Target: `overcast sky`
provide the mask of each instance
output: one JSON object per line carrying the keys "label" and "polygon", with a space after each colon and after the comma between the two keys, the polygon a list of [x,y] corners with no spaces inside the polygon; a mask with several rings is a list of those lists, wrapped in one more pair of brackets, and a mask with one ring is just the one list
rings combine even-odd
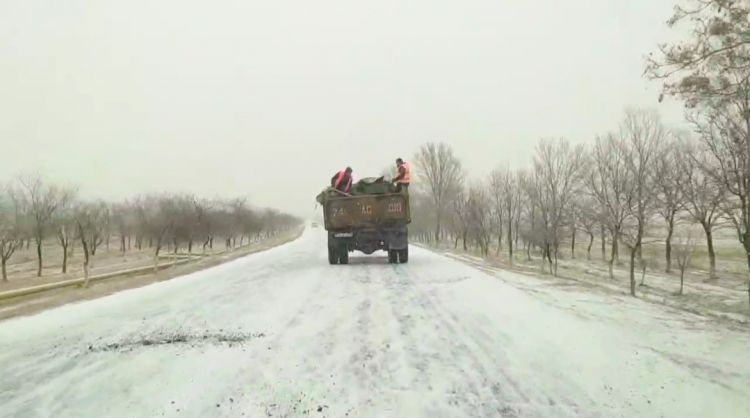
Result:
{"label": "overcast sky", "polygon": [[313,213],[314,197],[340,167],[351,164],[357,177],[376,175],[400,156],[409,159],[425,141],[449,142],[474,176],[484,175],[499,163],[526,164],[539,137],[564,137],[575,142],[591,142],[595,135],[616,127],[626,106],[657,107],[667,123],[679,123],[683,117],[678,103],[657,104],[658,86],[642,78],[643,57],[668,35],[664,23],[672,10],[673,0],[483,0],[446,1],[428,0],[206,1],[0,0],[0,179],[7,180],[20,171],[38,171],[53,181],[78,185],[84,197],[124,198],[140,192],[171,190],[213,196],[248,195],[255,204],[275,207],[308,217]]}

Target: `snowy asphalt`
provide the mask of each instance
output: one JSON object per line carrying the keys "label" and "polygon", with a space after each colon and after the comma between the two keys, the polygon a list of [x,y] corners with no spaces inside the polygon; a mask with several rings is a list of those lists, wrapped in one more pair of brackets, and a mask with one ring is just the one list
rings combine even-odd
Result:
{"label": "snowy asphalt", "polygon": [[384,256],[352,256],[349,266],[328,266],[324,230],[310,229],[292,243],[173,280],[0,323],[0,417],[375,417],[749,417],[750,409],[750,334],[703,318],[625,297],[577,292],[509,272],[485,273],[462,263],[412,246],[408,265],[387,265]]}

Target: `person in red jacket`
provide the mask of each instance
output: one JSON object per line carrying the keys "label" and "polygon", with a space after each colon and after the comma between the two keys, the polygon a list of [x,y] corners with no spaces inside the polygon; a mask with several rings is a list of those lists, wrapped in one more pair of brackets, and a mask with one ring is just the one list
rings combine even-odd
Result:
{"label": "person in red jacket", "polygon": [[396,176],[393,178],[393,182],[396,183],[396,192],[400,193],[401,192],[408,193],[408,189],[410,184],[411,178],[411,171],[409,163],[406,162],[399,158],[396,161],[398,171]]}
{"label": "person in red jacket", "polygon": [[352,183],[352,171],[353,171],[350,167],[346,167],[346,169],[338,172],[331,178],[331,187],[337,190],[341,191],[345,193],[349,193],[351,189]]}

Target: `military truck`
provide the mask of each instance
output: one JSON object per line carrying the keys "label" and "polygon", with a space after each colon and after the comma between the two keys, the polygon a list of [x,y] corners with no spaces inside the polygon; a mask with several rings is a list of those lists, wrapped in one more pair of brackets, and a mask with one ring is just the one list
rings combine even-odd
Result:
{"label": "military truck", "polygon": [[381,179],[364,179],[357,183],[366,183],[353,186],[351,194],[345,194],[329,189],[319,195],[318,200],[324,208],[324,226],[328,233],[328,258],[330,264],[349,264],[349,252],[360,251],[366,254],[371,254],[379,250],[387,251],[389,263],[407,263],[409,255],[408,250],[408,231],[407,226],[410,222],[409,198],[407,194],[395,193],[392,186]]}

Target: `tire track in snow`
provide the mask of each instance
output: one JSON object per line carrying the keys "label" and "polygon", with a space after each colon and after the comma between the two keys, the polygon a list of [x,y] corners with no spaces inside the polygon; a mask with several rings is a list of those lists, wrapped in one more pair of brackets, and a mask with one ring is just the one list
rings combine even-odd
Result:
{"label": "tire track in snow", "polygon": [[[576,416],[592,416],[590,412],[582,410],[575,402],[567,399],[554,401],[549,395],[536,391],[533,397],[514,379],[509,375],[502,363],[498,361],[498,355],[502,353],[498,348],[497,338],[487,333],[487,327],[477,321],[469,315],[460,317],[455,313],[445,308],[435,294],[434,287],[429,289],[431,279],[421,274],[418,268],[411,265],[405,268],[408,280],[417,296],[414,306],[422,306],[428,311],[433,312],[441,329],[447,330],[447,334],[441,338],[451,346],[451,353],[454,358],[466,358],[475,374],[472,378],[470,371],[464,371],[467,381],[477,382],[469,389],[481,407],[484,402],[484,414],[489,413],[486,388],[490,388],[491,392],[489,403],[493,400],[499,400],[501,404],[494,412],[508,417],[534,415],[538,403],[545,403],[544,408],[558,410],[561,415]],[[448,280],[448,283],[456,283],[461,280]],[[498,375],[502,379],[491,378]],[[439,283],[444,286],[445,279]]]}

